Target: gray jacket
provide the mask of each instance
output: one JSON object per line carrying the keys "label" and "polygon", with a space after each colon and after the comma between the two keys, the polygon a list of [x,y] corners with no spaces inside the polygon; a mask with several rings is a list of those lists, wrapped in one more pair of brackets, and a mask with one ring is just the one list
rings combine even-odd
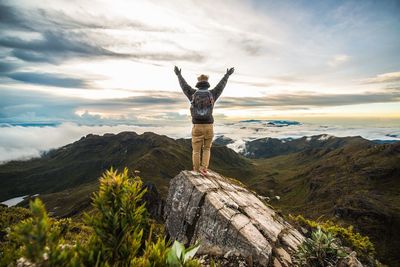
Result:
{"label": "gray jacket", "polygon": [[[219,97],[222,93],[222,92],[225,87],[228,80],[229,76],[228,74],[225,74],[221,81],[216,85],[214,89],[210,90],[212,94],[214,101],[215,102]],[[190,101],[192,101],[192,97],[193,95],[196,91],[196,89],[194,89],[189,85],[187,83],[180,73],[178,76],[179,82],[183,92],[187,96]],[[192,119],[192,123],[195,124],[209,124],[214,122],[214,119],[212,115],[210,117],[205,120],[200,121],[193,118]],[[210,86],[210,84],[206,81],[201,81],[203,82],[198,82],[195,87],[199,90],[207,90]]]}

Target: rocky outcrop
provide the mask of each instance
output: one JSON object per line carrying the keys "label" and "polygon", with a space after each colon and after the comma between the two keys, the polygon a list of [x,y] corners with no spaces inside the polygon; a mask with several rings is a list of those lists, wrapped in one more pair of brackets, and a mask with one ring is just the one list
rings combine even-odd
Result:
{"label": "rocky outcrop", "polygon": [[302,235],[265,203],[234,179],[224,177],[210,170],[208,177],[204,177],[196,172],[188,171],[183,171],[171,180],[164,213],[166,230],[172,239],[176,239],[188,245],[200,242],[200,248],[198,253],[212,255],[229,257],[229,255],[245,258],[250,265],[259,266],[292,266],[292,254],[304,239]]}

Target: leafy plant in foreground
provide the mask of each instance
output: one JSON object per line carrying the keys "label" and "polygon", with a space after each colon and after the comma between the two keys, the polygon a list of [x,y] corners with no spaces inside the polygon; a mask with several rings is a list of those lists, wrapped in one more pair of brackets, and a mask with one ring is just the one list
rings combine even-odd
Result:
{"label": "leafy plant in foreground", "polygon": [[200,266],[200,265],[197,261],[197,260],[192,259],[196,253],[199,248],[199,245],[185,249],[184,245],[177,241],[175,241],[172,247],[168,253],[167,260],[168,265],[174,267],[191,267]]}
{"label": "leafy plant in foreground", "polygon": [[311,237],[306,239],[299,247],[295,257],[300,266],[320,267],[329,266],[335,266],[338,261],[343,258],[347,256],[347,255],[340,246],[337,245],[336,240],[331,233],[324,233],[318,226],[317,230],[312,232]]}
{"label": "leafy plant in foreground", "polygon": [[95,210],[94,214],[87,215],[85,220],[88,225],[92,227],[95,233],[95,237],[91,244],[100,254],[101,262],[108,262],[118,266],[124,266],[130,263],[132,259],[141,254],[140,248],[144,248],[144,232],[148,232],[148,217],[145,204],[140,202],[146,190],[142,185],[142,181],[137,177],[131,178],[128,174],[128,170],[126,167],[123,172],[118,173],[112,169],[105,172],[100,179],[100,184],[99,191],[95,193],[92,199]]}
{"label": "leafy plant in foreground", "polygon": [[348,246],[357,253],[357,257],[364,262],[371,263],[369,262],[374,262],[375,253],[375,249],[373,244],[367,236],[364,236],[359,233],[355,232],[353,226],[344,227],[340,226],[329,220],[321,222],[319,222],[307,219],[300,215],[298,215],[295,217],[290,215],[289,218],[302,226],[307,228],[310,230],[315,230],[320,226],[321,230],[327,233],[330,233],[339,238],[342,242],[344,246]]}

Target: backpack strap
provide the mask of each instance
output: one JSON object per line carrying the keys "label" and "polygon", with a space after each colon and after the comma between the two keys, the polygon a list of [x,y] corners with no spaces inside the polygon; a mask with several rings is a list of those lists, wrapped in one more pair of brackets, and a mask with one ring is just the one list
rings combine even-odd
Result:
{"label": "backpack strap", "polygon": [[208,90],[206,91],[209,93],[210,101],[211,101],[211,105],[214,105],[214,99],[212,93]]}

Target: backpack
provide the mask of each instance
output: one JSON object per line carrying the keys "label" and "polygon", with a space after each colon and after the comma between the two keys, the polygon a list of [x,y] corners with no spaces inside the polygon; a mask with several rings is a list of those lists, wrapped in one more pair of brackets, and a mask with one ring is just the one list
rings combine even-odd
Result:
{"label": "backpack", "polygon": [[193,94],[192,98],[190,111],[191,111],[192,118],[200,120],[207,120],[211,117],[213,109],[214,100],[212,94],[209,90],[198,90]]}

